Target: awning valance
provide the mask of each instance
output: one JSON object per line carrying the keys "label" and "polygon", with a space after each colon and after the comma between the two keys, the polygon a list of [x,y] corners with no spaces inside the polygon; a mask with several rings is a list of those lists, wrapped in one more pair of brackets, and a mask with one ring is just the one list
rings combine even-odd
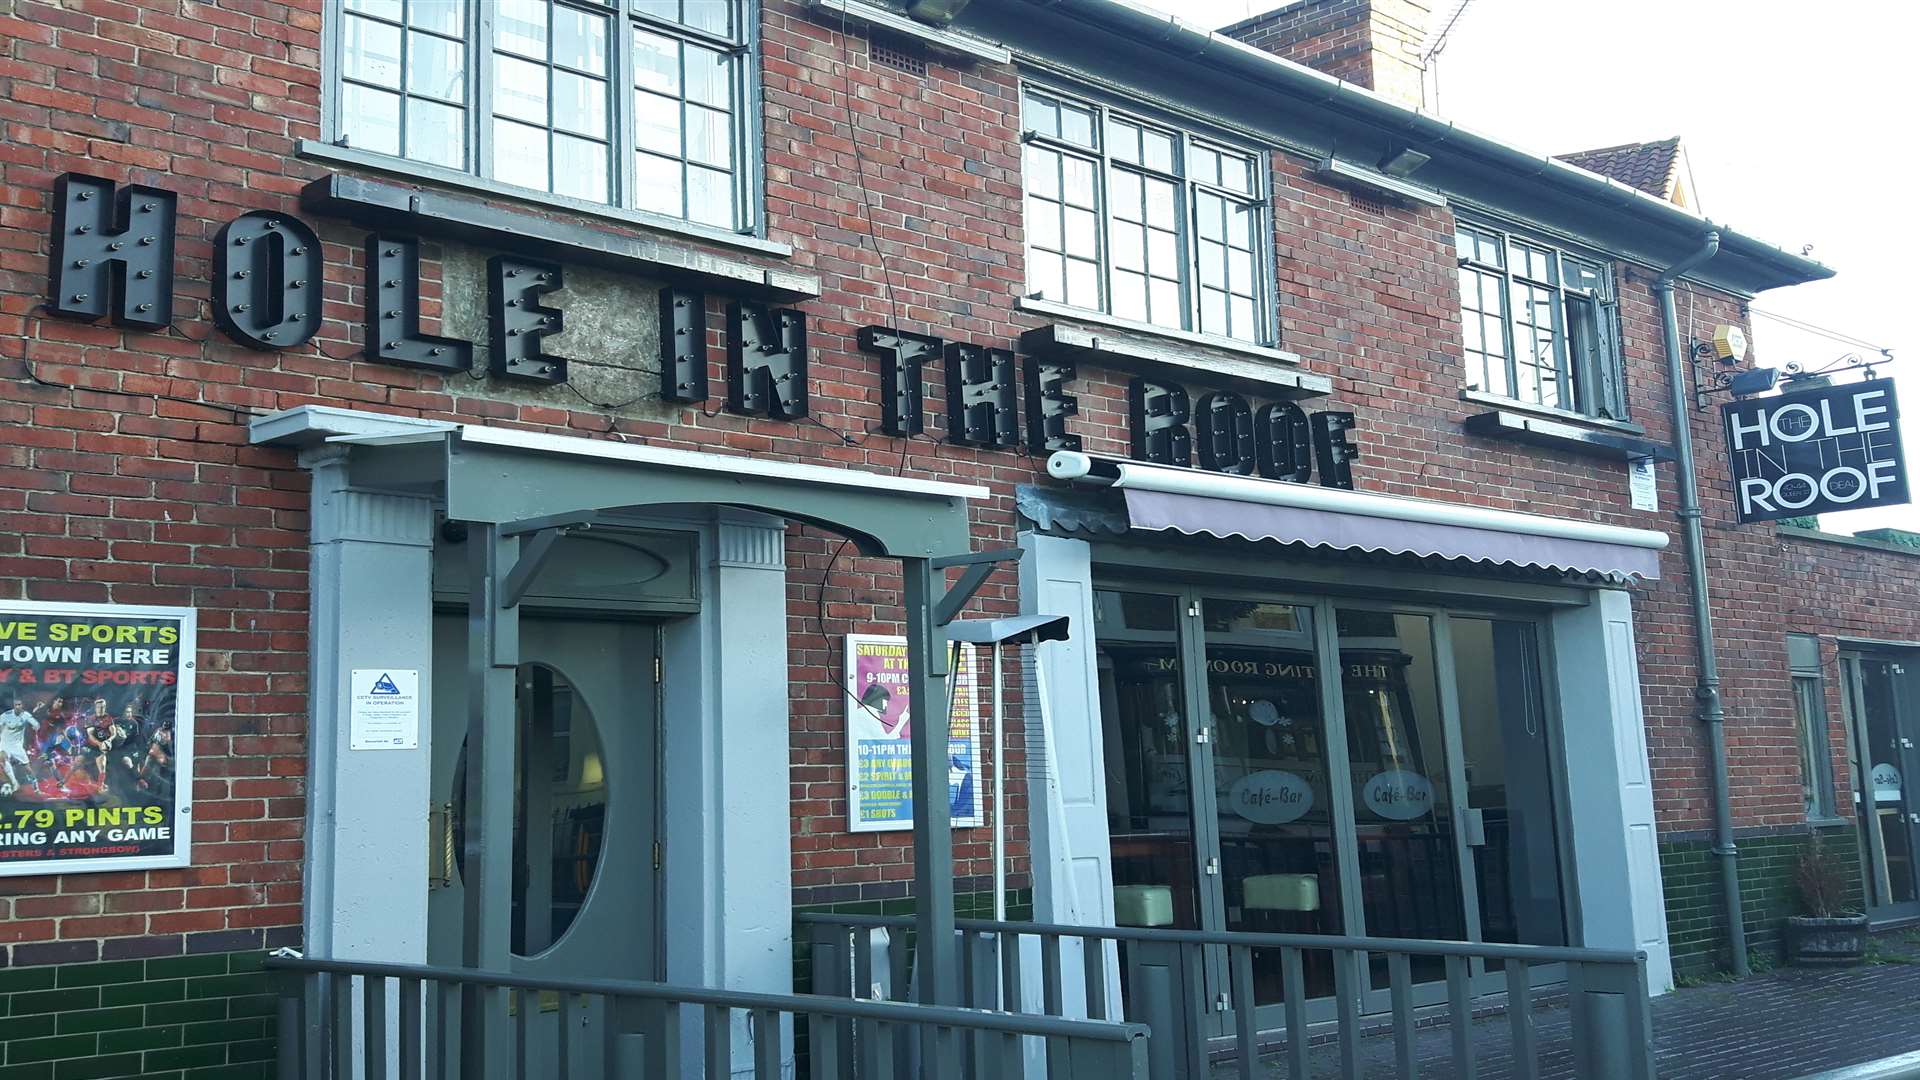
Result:
{"label": "awning valance", "polygon": [[1057,478],[1113,487],[1121,492],[1130,529],[1302,544],[1321,547],[1655,579],[1659,578],[1659,553],[1669,541],[1666,533],[1482,507],[1329,488],[1060,452],[1049,459],[1049,473]]}

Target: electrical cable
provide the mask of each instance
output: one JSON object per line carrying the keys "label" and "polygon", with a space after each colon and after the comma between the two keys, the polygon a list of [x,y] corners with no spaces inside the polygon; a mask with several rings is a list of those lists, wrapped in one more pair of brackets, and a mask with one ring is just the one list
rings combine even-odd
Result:
{"label": "electrical cable", "polygon": [[[890,268],[879,244],[873,218],[872,194],[867,181],[864,155],[858,138],[857,119],[852,104],[854,89],[851,77],[850,25],[847,10],[844,6],[840,13],[842,102],[848,126],[847,136],[855,158],[855,179],[860,195],[865,244],[872,252],[880,271],[893,327],[900,328],[902,320]],[[826,592],[835,568],[851,541],[842,537],[823,570],[817,589],[815,619],[817,631],[822,637],[828,660],[826,677],[834,681],[848,698],[859,703],[844,680],[839,677],[832,636],[828,633]],[[909,460],[913,435],[902,438],[899,460],[893,473],[896,478],[902,476]],[[859,445],[843,434],[827,428],[850,445]],[[935,447],[938,442],[923,434]],[[924,324],[931,334],[931,324]],[[949,696],[954,682],[949,682]]]}

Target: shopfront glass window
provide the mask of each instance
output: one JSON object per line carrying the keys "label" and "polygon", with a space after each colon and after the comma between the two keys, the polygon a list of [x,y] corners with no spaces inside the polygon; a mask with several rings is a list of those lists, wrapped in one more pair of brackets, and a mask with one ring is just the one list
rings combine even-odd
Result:
{"label": "shopfront glass window", "polygon": [[1567,945],[1558,833],[1559,817],[1534,625],[1516,621],[1453,617],[1450,626],[1459,709],[1468,820],[1466,828],[1478,898],[1482,939],[1492,942],[1546,945]]}
{"label": "shopfront glass window", "polygon": [[1179,637],[1179,601],[1172,595],[1101,590],[1096,596],[1096,642],[1106,762],[1107,798],[1116,920],[1120,925],[1193,929],[1200,925],[1189,748],[1193,745],[1185,705]]}
{"label": "shopfront glass window", "polygon": [[[747,102],[751,70],[744,0],[411,0],[338,0],[331,138],[340,146],[416,161],[528,190],[660,214],[733,231],[751,231],[748,169],[743,165],[757,143]],[[620,85],[620,72],[631,70],[632,86]]]}
{"label": "shopfront glass window", "polygon": [[[1458,940],[1466,937],[1450,778],[1433,645],[1432,619],[1425,615],[1342,609],[1337,613],[1344,711],[1366,933],[1372,936]],[[1439,978],[1445,972],[1438,958],[1414,958],[1416,978]],[[1384,957],[1374,962],[1376,985],[1384,985],[1386,972]]]}
{"label": "shopfront glass window", "polygon": [[[1313,608],[1292,604],[1209,598],[1203,601],[1208,719],[1213,731],[1213,782],[1219,840],[1219,869],[1227,931],[1340,934],[1343,928],[1328,757],[1327,729],[1321,703],[1322,677],[1316,653]],[[1282,1001],[1280,957],[1255,950],[1256,1003]],[[1331,955],[1314,950],[1304,955],[1308,996],[1322,996],[1332,990]]]}

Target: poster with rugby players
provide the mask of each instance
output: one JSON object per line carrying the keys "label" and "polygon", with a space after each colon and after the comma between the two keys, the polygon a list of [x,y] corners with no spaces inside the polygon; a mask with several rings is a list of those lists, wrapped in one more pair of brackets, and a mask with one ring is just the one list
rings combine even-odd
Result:
{"label": "poster with rugby players", "polygon": [[0,601],[0,876],[177,867],[189,864],[195,616],[193,609]]}

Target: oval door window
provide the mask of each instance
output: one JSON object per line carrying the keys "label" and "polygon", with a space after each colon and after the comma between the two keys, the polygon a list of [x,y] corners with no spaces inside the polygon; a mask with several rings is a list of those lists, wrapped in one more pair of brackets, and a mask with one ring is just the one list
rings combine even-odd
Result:
{"label": "oval door window", "polygon": [[[606,819],[609,772],[591,710],[562,673],[547,664],[521,664],[517,677],[511,948],[515,956],[534,956],[547,950],[565,934],[583,907],[599,867]],[[453,775],[453,835],[456,869],[464,876],[467,749],[464,740]]]}

